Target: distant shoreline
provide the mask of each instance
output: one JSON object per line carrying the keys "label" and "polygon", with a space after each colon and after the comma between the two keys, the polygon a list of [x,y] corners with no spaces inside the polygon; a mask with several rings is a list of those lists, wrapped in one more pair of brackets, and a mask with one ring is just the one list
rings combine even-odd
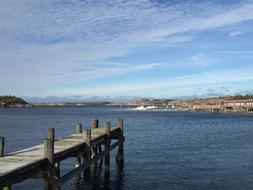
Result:
{"label": "distant shoreline", "polygon": [[[212,98],[194,99],[184,100],[162,99],[157,99],[141,98],[134,100],[126,102],[100,101],[102,102],[91,101],[91,102],[86,101],[70,102],[72,101],[66,102],[28,102],[19,97],[13,96],[0,96],[0,108],[17,108],[40,107],[78,107],[107,106],[116,106],[124,108],[128,107],[138,111],[150,109],[146,111],[188,111],[211,112],[219,112],[224,113],[228,112],[241,113],[253,113],[253,95],[246,95],[244,96],[236,96],[218,97]],[[153,110],[152,108],[157,108]],[[126,110],[129,111],[132,109]]]}
{"label": "distant shoreline", "polygon": [[253,111],[246,112],[244,111],[239,111],[235,112],[229,111],[225,112],[221,111],[220,112],[216,112],[201,110],[177,110],[169,111],[151,110],[140,110],[126,109],[129,108],[134,108],[137,106],[135,105],[118,105],[106,104],[108,105],[100,104],[96,104],[74,105],[51,105],[33,105],[29,104],[28,106],[23,106],[19,105],[19,106],[4,107],[0,107],[0,111],[2,109],[11,109],[16,108],[21,109],[40,108],[62,108],[67,107],[71,108],[94,107],[118,107],[120,111],[135,112],[148,112],[153,113],[157,112],[161,113],[168,112],[178,112],[182,113],[187,112],[198,113],[202,113],[225,114],[236,114],[253,115]]}

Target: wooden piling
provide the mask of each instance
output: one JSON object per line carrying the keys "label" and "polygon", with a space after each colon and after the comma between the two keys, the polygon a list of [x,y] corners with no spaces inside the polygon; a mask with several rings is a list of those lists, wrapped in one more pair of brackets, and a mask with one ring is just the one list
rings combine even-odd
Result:
{"label": "wooden piling", "polygon": [[86,150],[86,155],[87,159],[90,159],[91,157],[91,130],[85,130],[85,134],[82,135],[86,136],[84,138],[86,139],[86,143],[87,149],[86,147],[87,152]]}
{"label": "wooden piling", "polygon": [[54,144],[55,136],[55,132],[54,128],[49,128],[48,131],[48,137],[49,138],[45,139],[44,144],[44,154],[45,158],[47,158],[52,166],[50,167],[53,167],[54,163]]}
{"label": "wooden piling", "polygon": [[53,189],[54,181],[54,174],[55,176],[54,169],[54,143],[53,139],[45,139],[44,142],[44,157],[48,159],[48,161],[47,176],[45,178],[45,190],[51,190]]}
{"label": "wooden piling", "polygon": [[[51,164],[52,169],[51,167],[52,173],[52,177],[56,177],[58,180],[60,177],[60,162],[56,163],[54,163],[54,156],[52,159],[51,154],[50,157],[52,166]],[[54,152],[54,148],[55,134],[55,129],[53,128],[49,128],[48,131],[48,139],[52,140],[53,141],[49,143],[53,143],[53,145],[49,145],[53,147],[53,150],[49,150]],[[53,152],[49,153],[50,154],[52,153]]]}
{"label": "wooden piling", "polygon": [[[76,162],[75,167],[77,168],[81,166],[82,162],[82,158],[79,156],[76,157]],[[79,184],[81,178],[81,174],[79,172],[79,174],[75,176],[76,184]]]}
{"label": "wooden piling", "polygon": [[4,137],[0,137],[0,157],[4,157],[4,152],[5,138]]}
{"label": "wooden piling", "polygon": [[[98,145],[94,145],[93,150],[94,154],[98,154],[98,150],[100,154],[102,151],[101,145],[99,143]],[[92,129],[96,129],[99,128],[99,120],[97,119],[93,119],[92,122]]]}
{"label": "wooden piling", "polygon": [[[84,138],[86,142],[85,157],[87,162],[89,162],[91,158],[91,130],[85,130],[83,134],[83,138]],[[89,181],[90,179],[91,169],[90,165],[88,168],[87,166],[87,170],[86,168],[84,172],[84,177]]]}
{"label": "wooden piling", "polygon": [[55,170],[55,175],[57,179],[60,179],[61,175],[60,166],[60,162],[56,162],[58,163],[55,163],[55,168],[56,172]]}
{"label": "wooden piling", "polygon": [[111,127],[110,122],[106,122],[105,125],[105,130],[106,134],[105,139],[105,148],[104,163],[104,168],[105,174],[109,173],[110,171],[110,133]]}
{"label": "wooden piling", "polygon": [[49,128],[48,131],[48,139],[52,139],[54,142],[55,138],[55,132],[54,128]]}
{"label": "wooden piling", "polygon": [[[97,129],[99,126],[99,120],[95,119],[92,119],[92,125],[91,129]],[[94,154],[96,155],[98,151],[98,146],[100,145],[94,145],[92,148]]]}
{"label": "wooden piling", "polygon": [[76,162],[75,166],[76,168],[80,166],[81,164],[81,157],[79,156],[76,157]]}
{"label": "wooden piling", "polygon": [[[77,123],[76,126],[76,134],[78,134],[82,133],[82,124],[81,123]],[[76,166],[76,168],[80,166],[81,164],[81,160],[82,160],[80,155],[77,155],[76,160],[75,168]]]}
{"label": "wooden piling", "polygon": [[[91,155],[92,153],[91,157],[95,156],[96,154],[97,156],[98,150],[98,146],[101,148],[101,145],[94,145],[91,147]],[[99,120],[97,119],[92,119],[92,124],[91,129],[95,129],[99,128]],[[96,163],[92,165],[91,169],[93,169],[93,171],[96,166]]]}
{"label": "wooden piling", "polygon": [[92,129],[94,129],[98,128],[99,124],[99,120],[97,119],[92,119]]}
{"label": "wooden piling", "polygon": [[118,162],[123,162],[124,160],[124,136],[123,132],[124,124],[123,119],[119,119],[118,122],[118,127],[120,128],[119,141],[120,142],[116,158],[114,159]]}
{"label": "wooden piling", "polygon": [[82,124],[81,123],[77,123],[76,126],[76,134],[82,133]]}

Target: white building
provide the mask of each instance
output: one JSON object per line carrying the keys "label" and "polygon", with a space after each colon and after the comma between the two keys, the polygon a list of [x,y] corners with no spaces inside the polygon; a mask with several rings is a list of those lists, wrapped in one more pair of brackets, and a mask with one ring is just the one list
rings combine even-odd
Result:
{"label": "white building", "polygon": [[241,100],[232,100],[224,101],[224,105],[227,106],[244,106],[253,107],[253,99],[245,99]]}

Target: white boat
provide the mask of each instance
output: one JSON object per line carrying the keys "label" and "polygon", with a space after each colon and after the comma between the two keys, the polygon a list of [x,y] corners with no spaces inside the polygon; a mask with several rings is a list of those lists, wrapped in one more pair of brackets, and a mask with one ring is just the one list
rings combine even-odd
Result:
{"label": "white boat", "polygon": [[146,109],[148,110],[157,109],[157,106],[147,106]]}
{"label": "white boat", "polygon": [[145,110],[147,109],[143,106],[138,106],[140,107],[133,108],[133,110],[138,110],[143,111],[141,110]]}
{"label": "white boat", "polygon": [[129,111],[161,111],[159,112],[165,111],[169,112],[170,111],[179,111],[179,109],[174,106],[173,105],[170,109],[168,106],[164,107],[159,107],[152,105],[154,106],[149,106],[145,107],[142,105],[143,106],[139,106],[135,108],[128,108]]}
{"label": "white boat", "polygon": [[143,106],[139,106],[135,108],[130,109],[132,110],[141,111],[145,111],[157,109],[157,106],[149,106],[145,107]]}

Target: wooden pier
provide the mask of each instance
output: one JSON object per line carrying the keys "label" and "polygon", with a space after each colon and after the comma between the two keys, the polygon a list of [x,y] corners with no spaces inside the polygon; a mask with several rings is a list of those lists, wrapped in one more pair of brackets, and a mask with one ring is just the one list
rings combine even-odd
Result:
{"label": "wooden pier", "polygon": [[[11,186],[14,184],[19,183],[29,178],[44,179],[44,189],[47,190],[59,189],[59,187],[82,171],[89,172],[91,166],[95,164],[99,159],[103,160],[105,176],[110,173],[110,151],[117,147],[119,148],[115,160],[121,163],[124,161],[124,151],[123,120],[119,119],[116,127],[111,127],[110,122],[106,122],[103,128],[99,128],[99,122],[97,119],[93,119],[91,129],[87,130],[82,130],[82,124],[78,123],[75,129],[75,133],[67,137],[59,139],[55,139],[55,132],[53,128],[48,129],[48,137],[45,139],[43,144],[8,154],[4,155],[4,137],[0,137],[0,189],[7,190],[11,190]],[[65,175],[61,176],[60,171],[61,161],[71,157],[76,157],[76,167]]]}

